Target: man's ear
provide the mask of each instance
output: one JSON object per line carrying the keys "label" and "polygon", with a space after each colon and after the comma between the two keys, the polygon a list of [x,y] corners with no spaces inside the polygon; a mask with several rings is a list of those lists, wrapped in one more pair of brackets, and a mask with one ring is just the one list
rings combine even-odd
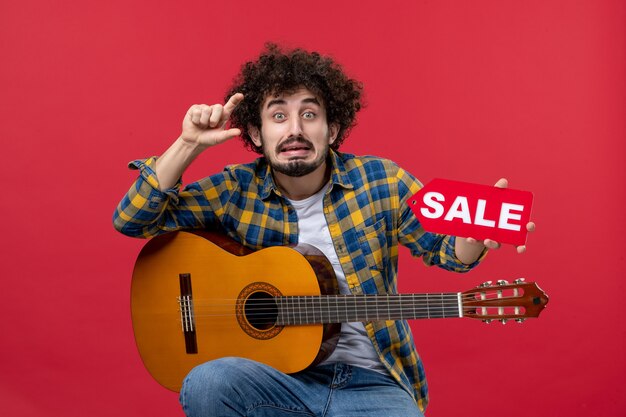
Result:
{"label": "man's ear", "polygon": [[340,127],[338,123],[333,123],[329,125],[329,134],[330,132],[329,139],[329,145],[332,145],[336,139],[338,135],[340,128]]}
{"label": "man's ear", "polygon": [[254,126],[250,125],[248,125],[248,132],[254,144],[258,147],[262,147],[262,144],[261,137],[259,129]]}

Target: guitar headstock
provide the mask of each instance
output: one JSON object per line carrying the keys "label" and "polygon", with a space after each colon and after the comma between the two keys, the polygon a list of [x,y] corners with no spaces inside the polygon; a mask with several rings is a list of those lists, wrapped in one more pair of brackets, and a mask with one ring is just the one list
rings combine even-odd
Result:
{"label": "guitar headstock", "polygon": [[540,289],[535,282],[525,282],[523,278],[519,278],[512,283],[502,280],[493,285],[490,280],[473,289],[461,293],[463,316],[468,318],[479,319],[489,323],[494,320],[500,321],[504,324],[509,320],[514,320],[520,323],[527,318],[538,316],[548,303],[548,297],[544,291]]}

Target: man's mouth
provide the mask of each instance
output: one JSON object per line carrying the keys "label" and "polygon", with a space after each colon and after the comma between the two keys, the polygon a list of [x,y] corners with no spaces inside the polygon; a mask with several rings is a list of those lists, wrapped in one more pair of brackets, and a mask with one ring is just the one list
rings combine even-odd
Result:
{"label": "man's mouth", "polygon": [[285,143],[280,146],[278,152],[286,156],[291,157],[305,156],[313,147],[303,139],[297,139],[295,140],[289,140]]}

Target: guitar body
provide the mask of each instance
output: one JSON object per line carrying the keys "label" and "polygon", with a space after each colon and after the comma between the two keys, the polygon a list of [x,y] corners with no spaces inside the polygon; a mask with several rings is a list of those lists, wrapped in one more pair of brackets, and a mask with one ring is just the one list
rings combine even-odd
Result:
{"label": "guitar body", "polygon": [[180,231],[160,236],[149,241],[140,253],[133,272],[131,295],[132,322],[139,353],[147,369],[160,384],[174,391],[179,391],[184,377],[194,367],[207,361],[228,356],[244,357],[267,364],[286,373],[297,372],[320,362],[332,352],[339,336],[340,324],[315,324],[280,326],[263,319],[256,320],[246,312],[246,302],[250,300],[263,303],[271,296],[337,294],[337,286],[332,268],[322,253],[308,244],[295,247],[273,247],[251,252],[219,234]]}

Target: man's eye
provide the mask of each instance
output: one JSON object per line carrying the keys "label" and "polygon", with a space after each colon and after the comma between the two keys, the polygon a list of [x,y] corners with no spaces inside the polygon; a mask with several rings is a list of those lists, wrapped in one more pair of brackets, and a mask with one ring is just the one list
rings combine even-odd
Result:
{"label": "man's eye", "polygon": [[308,119],[313,119],[315,117],[315,113],[311,112],[312,111],[308,111],[304,113],[303,114],[303,118]]}
{"label": "man's eye", "polygon": [[273,116],[274,119],[277,120],[281,121],[285,119],[285,115],[281,113],[275,113]]}

